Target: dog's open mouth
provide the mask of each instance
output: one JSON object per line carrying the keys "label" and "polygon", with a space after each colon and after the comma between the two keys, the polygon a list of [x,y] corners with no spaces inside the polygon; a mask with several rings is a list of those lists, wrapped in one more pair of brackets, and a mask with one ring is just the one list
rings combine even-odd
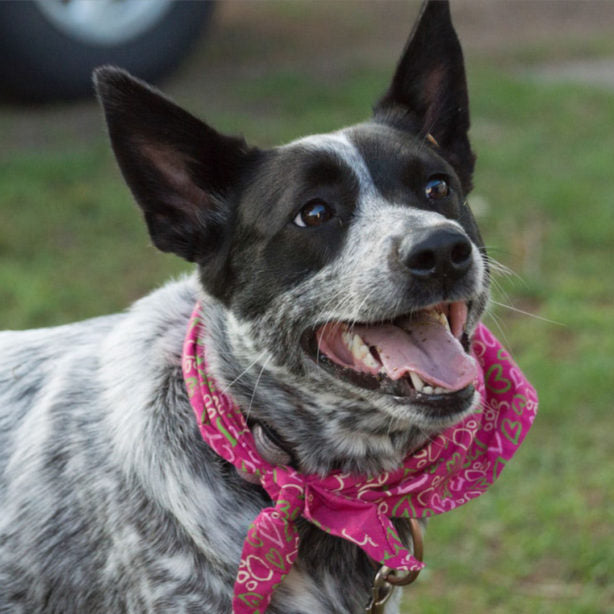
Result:
{"label": "dog's open mouth", "polygon": [[468,310],[465,301],[439,304],[386,322],[350,325],[344,322],[329,322],[318,327],[306,336],[306,346],[311,357],[321,366],[357,386],[401,397],[408,397],[430,405],[439,405],[443,403],[464,404],[473,397],[473,384],[477,375],[477,365],[464,346],[468,346],[465,331]]}

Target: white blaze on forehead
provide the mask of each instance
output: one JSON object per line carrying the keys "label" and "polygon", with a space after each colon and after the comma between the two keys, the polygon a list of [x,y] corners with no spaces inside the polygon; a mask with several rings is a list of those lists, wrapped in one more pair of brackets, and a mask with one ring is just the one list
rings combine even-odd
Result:
{"label": "white blaze on forehead", "polygon": [[370,171],[364,158],[356,146],[343,130],[337,132],[307,136],[292,142],[284,147],[299,147],[316,152],[326,152],[339,159],[351,169],[359,180],[359,199],[358,208],[365,201],[383,201],[384,199],[375,186]]}
{"label": "white blaze on forehead", "polygon": [[[399,223],[406,224],[411,220],[411,225],[433,226],[450,221],[439,213],[409,208],[406,203],[395,202],[385,198],[375,185],[367,163],[363,155],[348,133],[356,128],[352,128],[331,133],[312,135],[293,141],[284,147],[300,147],[307,151],[320,152],[325,152],[343,162],[353,171],[359,182],[359,195],[356,203],[355,216],[360,217],[364,216],[373,219],[375,214],[383,220],[387,235],[394,226],[397,217]],[[455,222],[450,222],[457,226],[461,226]]]}

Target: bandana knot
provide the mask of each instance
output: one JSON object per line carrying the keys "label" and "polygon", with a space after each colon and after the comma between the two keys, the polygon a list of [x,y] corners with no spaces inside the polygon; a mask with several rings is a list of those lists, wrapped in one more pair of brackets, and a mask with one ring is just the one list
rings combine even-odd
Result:
{"label": "bandana knot", "polygon": [[275,589],[289,572],[298,554],[299,538],[296,522],[299,516],[326,532],[354,543],[375,561],[401,571],[417,571],[423,567],[402,542],[391,520],[396,517],[423,518],[453,509],[482,494],[495,480],[521,443],[533,422],[537,408],[537,394],[509,355],[485,326],[479,325],[472,344],[472,353],[481,368],[475,386],[481,397],[481,407],[458,424],[444,431],[419,450],[407,456],[398,469],[373,476],[362,476],[335,471],[324,477],[300,473],[290,466],[273,465],[260,455],[240,408],[225,394],[219,390],[208,372],[202,337],[200,308],[197,304],[191,318],[184,346],[183,369],[186,387],[204,439],[212,449],[242,472],[257,479],[272,500],[272,506],[262,509],[248,529],[234,587],[233,614],[262,614],[266,610]]}

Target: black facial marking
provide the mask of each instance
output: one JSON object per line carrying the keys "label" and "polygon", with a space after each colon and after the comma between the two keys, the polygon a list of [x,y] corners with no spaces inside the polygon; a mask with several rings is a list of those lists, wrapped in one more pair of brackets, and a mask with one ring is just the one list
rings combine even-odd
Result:
{"label": "black facial marking", "polygon": [[[244,191],[238,207],[238,224],[230,256],[230,265],[236,280],[233,304],[241,314],[253,316],[262,311],[276,295],[304,280],[333,260],[343,247],[347,229],[357,202],[359,190],[358,178],[343,160],[330,151],[297,145],[273,150],[259,170],[258,179]],[[307,204],[315,202],[325,203],[328,210],[325,223],[302,227],[295,223],[296,217]]]}
{"label": "black facial marking", "polygon": [[[389,202],[437,212],[451,219],[458,219],[461,213],[460,208],[463,198],[460,182],[453,168],[435,152],[430,144],[403,131],[377,124],[365,124],[351,131],[351,139],[362,156],[366,164],[373,182],[379,193]],[[429,182],[434,176],[445,179],[450,190],[447,197],[434,200],[427,197],[426,190]]]}

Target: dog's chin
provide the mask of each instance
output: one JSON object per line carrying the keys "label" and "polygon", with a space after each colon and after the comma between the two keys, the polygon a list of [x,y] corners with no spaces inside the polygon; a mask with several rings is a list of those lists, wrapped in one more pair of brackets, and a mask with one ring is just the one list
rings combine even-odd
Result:
{"label": "dog's chin", "polygon": [[[480,398],[473,385],[475,364],[469,353],[469,338],[466,330],[467,318],[467,303],[441,303],[391,320],[366,323],[329,322],[309,329],[302,334],[301,344],[303,351],[309,361],[316,366],[315,377],[328,387],[337,386],[341,393],[351,393],[371,403],[373,407],[398,423],[431,431],[447,427],[458,422],[475,408]],[[436,362],[437,352],[449,363],[448,374],[436,365],[427,370],[420,363]],[[418,356],[413,367],[411,361],[412,354]]]}
{"label": "dog's chin", "polygon": [[426,433],[433,433],[458,423],[474,410],[479,402],[479,394],[471,384],[458,392],[438,395],[410,395],[406,397],[393,396],[389,398],[382,398],[374,400],[374,404],[383,412],[399,424],[405,423],[409,426],[416,427]]}

